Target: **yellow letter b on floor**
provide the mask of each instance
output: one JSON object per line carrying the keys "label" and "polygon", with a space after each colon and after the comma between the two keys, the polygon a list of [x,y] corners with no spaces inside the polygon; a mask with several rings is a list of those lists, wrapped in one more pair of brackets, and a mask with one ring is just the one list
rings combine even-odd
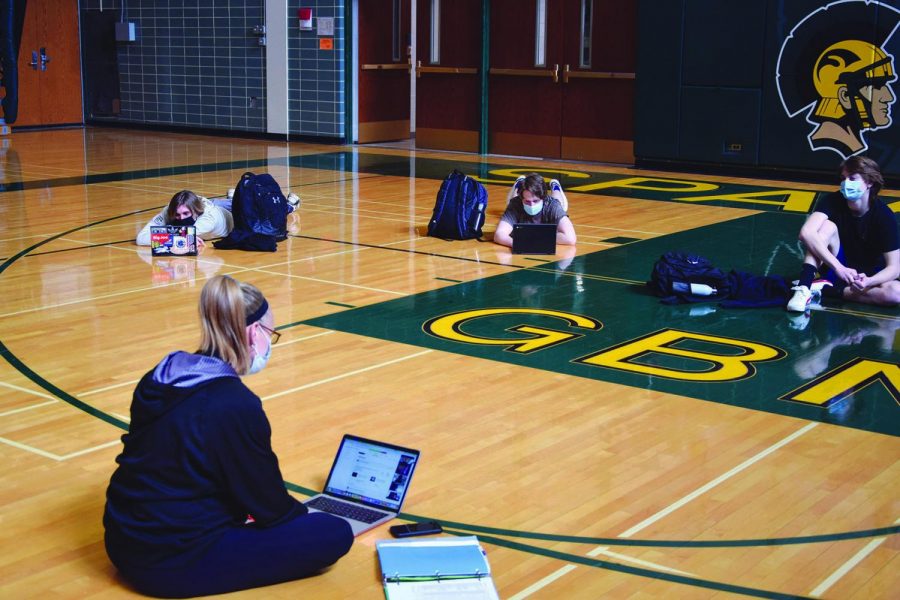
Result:
{"label": "yellow letter b on floor", "polygon": [[768,345],[748,341],[670,329],[666,329],[581,358],[576,362],[659,377],[694,382],[718,382],[733,381],[752,376],[756,371],[754,363],[776,360],[786,355],[782,350]]}

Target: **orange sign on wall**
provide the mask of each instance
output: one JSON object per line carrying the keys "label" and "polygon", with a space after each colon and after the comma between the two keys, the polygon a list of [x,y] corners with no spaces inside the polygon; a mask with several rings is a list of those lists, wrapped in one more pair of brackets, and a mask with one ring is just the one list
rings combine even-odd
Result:
{"label": "orange sign on wall", "polygon": [[333,50],[333,38],[319,38],[319,50]]}

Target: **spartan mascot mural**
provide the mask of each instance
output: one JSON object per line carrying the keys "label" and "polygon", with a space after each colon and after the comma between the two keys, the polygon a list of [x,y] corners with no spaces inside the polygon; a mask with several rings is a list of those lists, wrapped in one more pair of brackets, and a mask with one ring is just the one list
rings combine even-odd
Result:
{"label": "spartan mascot mural", "polygon": [[782,46],[777,67],[777,86],[782,103],[789,117],[804,115],[813,128],[808,138],[812,150],[831,150],[845,158],[863,152],[868,148],[863,132],[891,127],[891,107],[896,97],[891,85],[896,79],[893,56],[887,53],[884,47],[895,31],[900,20],[900,11],[886,4],[872,0],[844,0],[831,3],[811,13],[796,24]]}

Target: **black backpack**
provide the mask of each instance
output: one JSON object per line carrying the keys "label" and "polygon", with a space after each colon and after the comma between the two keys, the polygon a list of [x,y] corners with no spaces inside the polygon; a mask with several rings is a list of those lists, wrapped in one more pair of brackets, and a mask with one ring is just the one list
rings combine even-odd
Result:
{"label": "black backpack", "polygon": [[726,298],[730,293],[729,276],[717,268],[707,259],[698,255],[679,252],[666,252],[654,265],[648,286],[654,294],[663,298],[661,302],[669,304],[711,301]]}
{"label": "black backpack", "polygon": [[287,238],[287,228],[286,224],[289,207],[287,200],[275,179],[267,173],[259,174],[248,172],[243,174],[236,187],[233,202],[233,213],[235,228],[253,232],[260,235],[273,236],[277,242]]}
{"label": "black backpack", "polygon": [[437,195],[432,217],[428,226],[428,235],[445,239],[463,240],[481,237],[487,208],[487,194],[483,185],[455,169],[444,180]]}

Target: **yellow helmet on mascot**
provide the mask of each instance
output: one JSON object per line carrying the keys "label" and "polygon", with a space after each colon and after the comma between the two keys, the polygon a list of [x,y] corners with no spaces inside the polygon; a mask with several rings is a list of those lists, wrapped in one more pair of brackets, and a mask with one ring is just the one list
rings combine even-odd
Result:
{"label": "yellow helmet on mascot", "polygon": [[872,85],[879,87],[895,78],[891,57],[880,48],[868,42],[857,40],[844,40],[831,45],[822,52],[815,64],[813,79],[816,90],[820,98],[811,117],[819,121],[844,119],[848,112],[839,100],[840,88],[846,88],[854,111],[850,115],[857,118],[862,128],[872,128],[871,110],[871,99],[860,94],[860,88]]}

